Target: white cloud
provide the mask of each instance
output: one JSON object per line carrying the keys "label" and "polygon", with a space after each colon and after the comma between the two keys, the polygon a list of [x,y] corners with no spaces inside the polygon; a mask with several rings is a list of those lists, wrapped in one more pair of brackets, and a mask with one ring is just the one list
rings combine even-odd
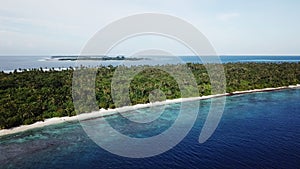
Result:
{"label": "white cloud", "polygon": [[0,29],[10,31],[23,32],[27,32],[28,30],[27,31],[23,29],[18,28],[22,26],[26,28],[40,28],[54,30],[64,30],[66,31],[72,29],[70,30],[76,29],[76,27],[71,25],[62,24],[62,23],[53,22],[45,20],[38,19],[34,19],[19,17],[4,16],[0,16],[0,22],[1,24]]}
{"label": "white cloud", "polygon": [[[235,51],[244,53],[253,51],[262,52],[269,50],[273,50],[277,53],[284,46],[284,51],[289,52],[300,53],[298,45],[300,40],[300,24],[298,20],[300,13],[298,9],[300,6],[300,1],[277,1],[268,6],[270,2],[252,1],[247,2],[210,0],[212,1],[200,0],[176,1],[176,3],[170,0],[161,1],[159,0],[148,1],[126,0],[90,0],[88,1],[80,0],[10,0],[8,1],[3,1],[0,6],[0,56],[9,53],[13,53],[20,50],[25,51],[29,50],[33,53],[42,49],[41,53],[49,49],[50,53],[54,51],[70,52],[75,53],[80,50],[83,46],[95,32],[114,21],[123,17],[138,13],[151,12],[163,13],[175,16],[187,21],[203,32],[215,47],[222,53]],[[269,44],[269,46],[263,45],[260,43]]]}
{"label": "white cloud", "polygon": [[12,31],[0,30],[0,55],[7,54],[46,54],[50,52],[59,53],[74,53],[79,52],[80,46],[84,45],[77,42],[71,42],[67,40],[48,37],[36,35],[34,34],[25,34],[20,32]]}
{"label": "white cloud", "polygon": [[227,22],[227,21],[240,17],[240,14],[235,12],[231,12],[233,13],[226,13],[220,14],[217,16],[217,20],[218,18],[219,20]]}

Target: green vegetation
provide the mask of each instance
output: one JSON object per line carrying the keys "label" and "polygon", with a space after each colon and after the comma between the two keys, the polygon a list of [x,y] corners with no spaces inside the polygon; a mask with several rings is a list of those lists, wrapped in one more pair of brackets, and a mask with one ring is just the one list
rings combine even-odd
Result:
{"label": "green vegetation", "polygon": [[[14,127],[23,124],[29,124],[52,117],[71,116],[75,115],[72,99],[72,83],[73,69],[58,71],[51,70],[46,72],[41,69],[35,69],[28,71],[16,72],[8,73],[0,72],[0,129]],[[208,74],[204,66],[200,64],[187,64],[188,68],[194,75],[199,90],[199,94],[195,93],[192,89],[188,88],[191,83],[185,75],[179,73],[177,77],[173,77],[164,70],[171,70],[175,72],[181,72],[183,65],[168,65],[153,67],[149,66],[140,71],[142,67],[137,66],[133,67],[122,67],[117,69],[126,72],[123,77],[125,81],[131,73],[138,72],[131,81],[129,85],[129,95],[131,102],[123,105],[149,103],[149,94],[156,89],[160,89],[167,99],[179,98],[182,97],[179,84],[174,79],[181,79],[190,96],[199,96],[211,94],[211,86]],[[227,92],[254,89],[259,89],[269,87],[278,87],[299,84],[300,80],[300,63],[229,63],[224,65],[227,86],[226,87]],[[95,84],[96,98],[99,108],[116,108],[115,104],[111,95],[111,83],[116,67],[109,66],[98,68]],[[118,99],[123,100],[122,95],[116,95]],[[123,83],[121,78],[119,84]],[[126,89],[126,84],[122,86]],[[118,104],[117,106],[123,106],[122,104]]]}

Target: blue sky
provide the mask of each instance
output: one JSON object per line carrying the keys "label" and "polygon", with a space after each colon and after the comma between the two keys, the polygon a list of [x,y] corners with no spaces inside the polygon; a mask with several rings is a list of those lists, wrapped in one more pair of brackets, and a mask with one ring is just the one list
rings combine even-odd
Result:
{"label": "blue sky", "polygon": [[[167,0],[153,0],[149,1],[141,0],[112,0],[108,1],[100,0],[90,0],[88,1],[80,0],[2,0],[0,7],[0,55],[43,55],[66,54],[79,54],[82,48],[91,37],[99,30],[110,23],[125,16],[139,13],[152,12],[172,15],[183,19],[197,27],[210,41],[215,48],[218,54],[300,54],[300,1],[294,0],[255,0],[251,1],[247,0],[187,0],[183,1]],[[178,53],[187,54],[184,50],[178,49]],[[144,46],[148,45],[146,37],[144,40]],[[136,42],[129,43],[133,45],[141,44]],[[161,40],[162,46],[166,45]],[[119,51],[124,52],[125,48]]]}

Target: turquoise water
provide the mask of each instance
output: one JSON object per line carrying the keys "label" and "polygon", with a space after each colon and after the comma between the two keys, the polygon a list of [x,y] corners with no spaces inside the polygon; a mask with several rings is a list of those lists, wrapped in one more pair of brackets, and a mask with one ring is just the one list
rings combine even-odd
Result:
{"label": "turquoise water", "polygon": [[[289,89],[280,91],[256,93],[241,95],[236,95],[227,97],[225,111],[218,127],[210,139],[201,145],[198,141],[200,132],[206,117],[210,104],[210,100],[201,100],[198,117],[194,126],[185,138],[176,146],[170,150],[164,153],[153,157],[137,159],[123,157],[112,154],[101,148],[91,140],[83,130],[81,126],[78,122],[71,122],[55,125],[45,127],[7,136],[0,137],[0,168],[120,168],[124,169],[141,168],[241,168],[300,168],[300,89]],[[117,115],[107,117],[107,121],[117,130],[126,135],[137,138],[154,136],[169,128],[177,117],[180,108],[180,104],[169,104],[157,122],[141,127],[134,125],[129,129],[123,126],[132,124]],[[103,126],[99,125],[99,129],[104,129],[108,126]],[[112,140],[104,138],[100,138],[108,142]],[[135,116],[135,113],[131,113],[130,116]],[[147,108],[140,110],[147,111]],[[182,123],[189,123],[188,120]],[[193,102],[189,103],[193,106]]]}

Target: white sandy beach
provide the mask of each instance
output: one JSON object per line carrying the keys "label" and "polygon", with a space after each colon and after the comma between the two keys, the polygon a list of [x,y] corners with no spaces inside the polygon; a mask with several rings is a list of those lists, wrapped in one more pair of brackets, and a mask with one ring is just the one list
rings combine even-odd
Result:
{"label": "white sandy beach", "polygon": [[242,91],[237,91],[230,93],[219,94],[213,95],[204,96],[200,97],[182,98],[153,103],[141,104],[131,106],[127,106],[119,108],[113,109],[101,109],[101,110],[89,113],[86,113],[70,117],[56,117],[37,122],[33,124],[28,125],[24,125],[17,127],[9,129],[4,129],[0,130],[0,136],[2,136],[17,133],[36,128],[39,128],[50,125],[57,124],[70,121],[83,120],[94,118],[97,118],[105,116],[114,114],[118,112],[122,112],[143,108],[167,104],[176,103],[187,101],[201,100],[224,96],[243,94],[258,92],[262,92],[278,90],[293,88],[299,88],[300,84],[296,84],[298,85],[292,85],[284,87],[270,88],[258,89]]}

